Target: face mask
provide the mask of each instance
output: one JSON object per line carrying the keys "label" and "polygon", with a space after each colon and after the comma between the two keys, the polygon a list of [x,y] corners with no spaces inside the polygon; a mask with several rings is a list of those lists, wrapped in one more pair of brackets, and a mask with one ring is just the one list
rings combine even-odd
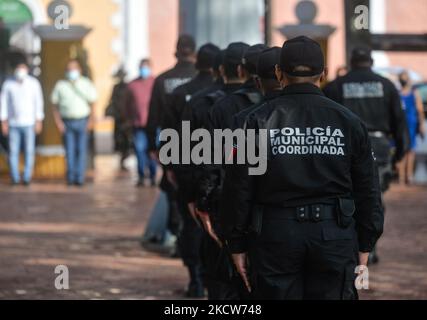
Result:
{"label": "face mask", "polygon": [[77,80],[80,76],[80,71],[78,70],[69,70],[71,71],[67,71],[66,76],[68,80],[73,81]]}
{"label": "face mask", "polygon": [[408,80],[404,79],[399,79],[399,81],[402,87],[406,87],[407,83],[408,85]]}
{"label": "face mask", "polygon": [[17,69],[16,69],[14,74],[16,78],[17,79],[22,81],[23,80],[28,76],[28,70],[21,68]]}
{"label": "face mask", "polygon": [[148,66],[144,66],[140,68],[140,77],[144,79],[145,79],[151,76],[151,70]]}

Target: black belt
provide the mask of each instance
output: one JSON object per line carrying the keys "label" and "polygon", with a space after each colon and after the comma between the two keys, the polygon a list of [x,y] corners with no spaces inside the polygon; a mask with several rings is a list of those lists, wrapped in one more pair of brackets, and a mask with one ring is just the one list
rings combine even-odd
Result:
{"label": "black belt", "polygon": [[336,205],[320,204],[314,204],[312,205],[294,207],[276,208],[272,210],[267,207],[264,208],[263,214],[264,218],[271,219],[277,219],[296,220],[300,222],[312,221],[314,222],[326,220],[336,220]]}

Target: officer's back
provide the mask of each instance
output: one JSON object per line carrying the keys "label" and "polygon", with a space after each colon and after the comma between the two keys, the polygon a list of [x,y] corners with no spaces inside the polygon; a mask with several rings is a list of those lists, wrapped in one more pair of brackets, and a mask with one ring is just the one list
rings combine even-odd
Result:
{"label": "officer's back", "polygon": [[[325,97],[319,87],[324,75],[324,58],[319,45],[308,37],[298,37],[285,42],[281,51],[280,66],[275,70],[284,89],[280,97],[267,102],[248,116],[246,126],[247,130],[256,129],[261,140],[265,129],[267,141],[258,141],[260,146],[265,142],[267,147],[267,168],[265,174],[258,176],[249,176],[247,170],[238,170],[233,174],[235,219],[233,231],[228,242],[238,271],[254,290],[257,299],[355,299],[357,295],[354,285],[354,271],[357,264],[366,265],[369,253],[382,232],[383,216],[378,180],[366,127],[359,118],[344,107]],[[249,283],[246,265],[248,255],[252,272],[251,279],[257,279],[256,283]],[[359,260],[355,255],[359,250]]]}
{"label": "officer's back", "polygon": [[197,71],[195,67],[195,43],[193,37],[186,35],[181,35],[177,42],[176,55],[178,61],[174,67],[159,75],[155,80],[151,96],[149,114],[147,126],[149,145],[150,150],[156,150],[156,139],[157,129],[162,126],[164,119],[164,115],[171,111],[167,109],[170,104],[171,95],[176,88],[190,81],[195,76]]}
{"label": "officer's back", "polygon": [[373,72],[371,68],[373,63],[370,50],[367,48],[361,47],[353,50],[351,60],[351,71],[344,76],[338,78],[326,86],[324,90],[326,96],[343,105],[361,118],[367,126],[369,132],[374,132],[378,135],[390,136],[394,139],[396,146],[396,153],[395,157],[397,161],[402,158],[406,149],[407,139],[407,130],[404,112],[403,113],[399,94],[393,83],[389,80]]}

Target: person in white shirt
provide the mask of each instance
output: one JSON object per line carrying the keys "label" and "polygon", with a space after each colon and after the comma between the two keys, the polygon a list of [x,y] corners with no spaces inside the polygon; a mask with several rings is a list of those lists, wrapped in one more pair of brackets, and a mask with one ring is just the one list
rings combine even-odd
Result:
{"label": "person in white shirt", "polygon": [[2,132],[4,136],[8,136],[9,144],[9,161],[11,180],[14,185],[19,184],[21,180],[19,169],[19,158],[21,147],[24,151],[25,165],[22,182],[26,185],[29,185],[31,181],[35,158],[35,136],[42,131],[42,122],[44,118],[44,106],[42,89],[38,80],[29,74],[29,69],[27,64],[24,59],[20,59],[14,63],[14,75],[6,80],[3,85],[0,95],[0,119],[2,123]]}

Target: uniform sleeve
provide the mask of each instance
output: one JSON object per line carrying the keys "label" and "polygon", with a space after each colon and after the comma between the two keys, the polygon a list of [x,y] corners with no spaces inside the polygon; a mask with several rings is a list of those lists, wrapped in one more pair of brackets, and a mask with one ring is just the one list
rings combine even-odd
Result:
{"label": "uniform sleeve", "polygon": [[151,95],[150,103],[149,108],[149,112],[146,131],[147,130],[149,150],[155,150],[158,148],[156,147],[157,129],[159,128],[161,119],[160,116],[163,110],[163,95],[162,84],[161,79],[157,78],[154,83]]}
{"label": "uniform sleeve", "polygon": [[[199,210],[206,212],[213,213],[214,209],[211,204],[215,203],[216,192],[221,181],[221,174],[222,166],[214,163],[214,156],[215,152],[214,147],[214,143],[212,143],[212,154],[211,164],[202,164],[200,167],[200,174],[199,181],[196,192],[196,205]],[[218,108],[218,104],[214,104],[210,110],[207,122],[203,126],[210,132],[213,142],[214,133],[214,129],[220,128],[219,115],[220,113]]]}
{"label": "uniform sleeve", "polygon": [[384,221],[378,172],[375,162],[370,140],[366,127],[360,123],[358,128],[354,135],[351,170],[351,176],[353,184],[353,195],[355,202],[356,209],[354,217],[356,222],[356,230],[358,235],[359,247],[359,251],[364,252],[370,252],[374,248],[375,244],[383,231],[383,225]]}
{"label": "uniform sleeve", "polygon": [[[247,164],[235,164],[227,166],[222,197],[221,220],[226,222],[230,227],[225,229],[225,236],[228,242],[231,253],[240,253],[247,252],[248,248],[248,239],[250,219],[255,190],[255,177],[249,175],[249,165]],[[244,123],[246,128],[253,127],[251,123]]]}
{"label": "uniform sleeve", "polygon": [[2,89],[1,88],[0,97],[0,120],[2,121],[6,121],[8,118],[8,107],[9,109],[8,102],[8,87],[7,82],[5,82]]}
{"label": "uniform sleeve", "polygon": [[44,105],[43,92],[40,84],[38,80],[35,80],[35,101],[36,119],[37,121],[41,121],[43,120],[45,116],[44,111]]}
{"label": "uniform sleeve", "polygon": [[390,125],[393,137],[396,147],[396,152],[394,158],[396,162],[400,161],[404,156],[409,146],[409,135],[407,125],[406,117],[402,107],[401,100],[399,94],[397,90],[392,83],[389,84],[390,90],[390,118],[391,122]]}

